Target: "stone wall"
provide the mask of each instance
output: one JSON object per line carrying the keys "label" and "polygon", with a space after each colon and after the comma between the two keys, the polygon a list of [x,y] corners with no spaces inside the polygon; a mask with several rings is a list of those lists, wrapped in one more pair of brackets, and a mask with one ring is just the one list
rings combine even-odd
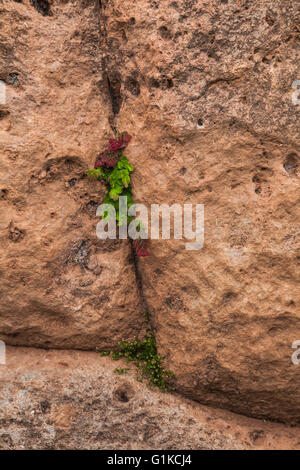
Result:
{"label": "stone wall", "polygon": [[[299,240],[299,104],[295,104],[293,82],[299,79],[299,14],[296,0],[225,1],[209,0],[146,1],[130,2],[116,0],[59,2],[4,1],[0,8],[3,20],[0,38],[0,77],[7,85],[7,104],[1,106],[0,121],[1,149],[0,198],[1,275],[0,338],[12,345],[87,349],[112,347],[119,340],[145,335],[144,309],[148,309],[160,352],[166,356],[166,367],[174,371],[173,385],[179,393],[195,400],[252,416],[299,424],[300,401],[299,384],[300,367],[291,364],[292,342],[300,339]],[[115,129],[128,131],[133,137],[127,153],[135,168],[133,183],[135,201],[146,203],[202,203],[205,207],[205,243],[202,251],[185,251],[185,240],[151,240],[151,257],[135,262],[129,242],[102,242],[95,237],[96,209],[104,194],[100,184],[88,181],[84,174]]]}

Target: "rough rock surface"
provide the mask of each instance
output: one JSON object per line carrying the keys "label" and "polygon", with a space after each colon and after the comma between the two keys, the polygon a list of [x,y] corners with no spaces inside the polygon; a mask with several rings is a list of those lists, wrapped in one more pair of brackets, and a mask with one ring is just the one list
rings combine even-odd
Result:
{"label": "rough rock surface", "polygon": [[205,205],[205,247],[197,252],[185,251],[184,239],[151,241],[151,257],[139,262],[138,270],[142,277],[142,296],[148,305],[160,352],[167,355],[167,366],[175,372],[174,385],[179,392],[194,399],[249,415],[299,423],[300,409],[299,380],[300,367],[291,363],[292,342],[300,339],[299,240],[299,104],[293,103],[293,81],[300,80],[299,59],[299,13],[296,0],[261,0],[257,2],[238,0],[178,0],[129,2],[121,0],[50,2],[48,11],[40,11],[40,1],[22,3],[4,1],[0,8],[2,17],[0,76],[8,85],[8,104],[1,108],[1,279],[0,336],[11,344],[85,348],[112,346],[118,339],[143,332],[142,306],[129,245],[101,243],[95,237],[95,204],[102,198],[97,185],[87,182],[83,175],[114,126],[133,135],[128,154],[136,169],[133,180],[136,201],[147,203],[201,203]]}
{"label": "rough rock surface", "polygon": [[111,132],[108,122],[110,102],[103,78],[98,13],[93,2],[60,3],[57,15],[55,1],[48,13],[39,9],[45,2],[34,2],[38,10],[29,2],[18,3],[11,1],[1,4],[0,63],[0,78],[6,82],[7,99],[0,115],[0,205],[1,209],[0,234],[1,252],[0,263],[1,281],[0,322],[1,338],[11,344],[88,349],[113,346],[117,340],[144,335],[144,320],[129,243],[106,243],[96,238],[96,208],[102,201],[104,193],[100,183],[88,182],[85,174]]}
{"label": "rough rock surface", "polygon": [[264,423],[253,419],[236,416],[232,413],[205,407],[183,398],[151,390],[145,385],[136,382],[134,370],[129,371],[126,375],[119,376],[113,372],[116,363],[93,352],[61,351],[49,351],[27,348],[9,347],[7,351],[7,366],[0,366],[0,448],[12,449],[183,449],[300,449],[300,430],[279,424]]}
{"label": "rough rock surface", "polygon": [[119,70],[123,78],[122,105],[116,123],[136,136],[129,150],[136,169],[134,176],[135,199],[146,204],[201,203],[205,205],[205,244],[201,251],[185,251],[185,240],[151,241],[151,255],[141,267],[144,293],[156,332],[160,351],[167,356],[167,364],[175,373],[177,390],[192,398],[250,415],[300,423],[299,366],[292,365],[292,342],[300,339],[299,238],[300,201],[299,178],[299,119],[300,105],[295,102],[294,80],[300,79],[299,58],[300,23],[297,2],[292,0],[232,1],[199,0],[138,2],[129,9],[125,1],[103,2],[109,44],[119,44],[118,54],[111,50],[111,66]]}

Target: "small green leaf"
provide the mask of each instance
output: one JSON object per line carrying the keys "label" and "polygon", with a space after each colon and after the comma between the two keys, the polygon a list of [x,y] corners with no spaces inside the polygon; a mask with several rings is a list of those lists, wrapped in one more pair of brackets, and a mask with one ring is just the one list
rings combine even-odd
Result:
{"label": "small green leaf", "polygon": [[97,179],[101,179],[103,176],[103,172],[101,168],[96,168],[98,169],[89,169],[87,172],[88,177],[96,178]]}
{"label": "small green leaf", "polygon": [[114,200],[117,200],[119,196],[122,192],[123,189],[121,185],[117,185],[111,189],[109,193],[110,198]]}

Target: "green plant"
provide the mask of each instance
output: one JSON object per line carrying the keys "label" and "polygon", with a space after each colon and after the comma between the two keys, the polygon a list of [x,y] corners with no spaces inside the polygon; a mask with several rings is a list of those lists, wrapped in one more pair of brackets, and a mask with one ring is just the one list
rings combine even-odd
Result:
{"label": "green plant", "polygon": [[126,368],[116,368],[115,367],[114,372],[119,374],[120,375],[124,374],[130,369]]}
{"label": "green plant", "polygon": [[141,342],[137,339],[131,342],[123,341],[119,342],[116,349],[112,351],[102,351],[101,355],[106,356],[110,355],[113,360],[117,360],[121,358],[126,359],[127,363],[133,362],[137,366],[138,370],[137,378],[141,381],[145,378],[148,380],[148,384],[157,387],[163,391],[169,391],[166,382],[166,378],[174,375],[172,371],[165,370],[163,366],[163,361],[164,357],[158,354],[157,349],[155,336],[149,329],[146,336]]}
{"label": "green plant", "polygon": [[[119,196],[127,196],[127,213],[129,208],[134,204],[132,196],[131,179],[130,175],[134,169],[123,152],[131,140],[131,136],[125,132],[117,136],[117,139],[109,139],[109,144],[107,149],[98,155],[93,169],[87,171],[88,176],[102,182],[106,188],[106,193],[103,200],[104,204],[109,204],[114,207],[116,214],[116,221],[119,228],[124,222],[122,212],[119,207]],[[132,242],[138,255],[144,257],[149,256],[146,240],[140,238]],[[102,218],[108,217],[108,212],[104,210],[102,214]],[[130,222],[135,218],[127,215],[127,222]],[[142,225],[140,222],[139,231],[143,229]]]}
{"label": "green plant", "polygon": [[[104,204],[111,204],[115,208],[116,214],[117,225],[120,226],[125,222],[120,218],[119,207],[119,196],[127,196],[127,209],[134,204],[132,196],[132,191],[130,183],[131,181],[130,174],[133,170],[133,168],[128,161],[127,157],[123,154],[113,168],[99,167],[95,169],[91,169],[87,171],[88,176],[99,180],[105,184],[106,190],[106,194],[103,200]],[[108,214],[104,211],[101,217],[105,218]],[[134,218],[128,216],[128,223]]]}

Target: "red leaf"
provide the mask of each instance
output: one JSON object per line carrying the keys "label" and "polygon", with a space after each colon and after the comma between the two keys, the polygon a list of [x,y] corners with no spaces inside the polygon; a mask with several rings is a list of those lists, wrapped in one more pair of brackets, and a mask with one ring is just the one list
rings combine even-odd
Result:
{"label": "red leaf", "polygon": [[150,254],[148,250],[148,240],[140,239],[138,239],[133,241],[133,244],[135,248],[136,252],[139,257],[146,257],[150,255]]}
{"label": "red leaf", "polygon": [[115,152],[122,149],[127,147],[132,138],[127,132],[123,132],[120,136],[119,139],[109,139],[109,143],[108,150],[112,152]]}

